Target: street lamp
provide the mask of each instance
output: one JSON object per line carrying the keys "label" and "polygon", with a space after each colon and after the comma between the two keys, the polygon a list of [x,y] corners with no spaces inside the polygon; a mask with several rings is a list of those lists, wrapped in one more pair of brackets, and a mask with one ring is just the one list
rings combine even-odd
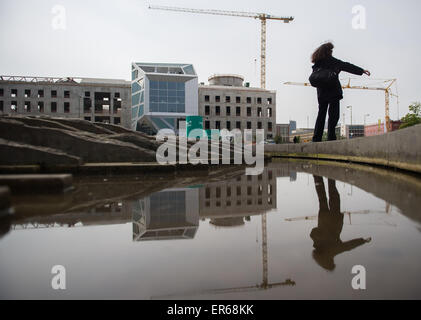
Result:
{"label": "street lamp", "polygon": [[352,112],[352,106],[347,106],[347,109],[350,109],[351,115],[351,127],[353,125]]}
{"label": "street lamp", "polygon": [[364,117],[364,128],[366,125],[366,118],[370,116],[370,114],[365,114]]}

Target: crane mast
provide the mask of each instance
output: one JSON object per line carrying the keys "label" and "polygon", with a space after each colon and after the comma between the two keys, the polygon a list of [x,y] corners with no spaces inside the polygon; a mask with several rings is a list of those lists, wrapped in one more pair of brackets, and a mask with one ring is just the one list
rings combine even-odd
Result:
{"label": "crane mast", "polygon": [[295,19],[292,17],[282,17],[274,16],[269,14],[261,13],[248,12],[236,11],[214,10],[202,9],[196,9],[175,7],[163,6],[154,6],[150,5],[149,9],[161,10],[192,13],[201,14],[221,15],[224,16],[245,17],[257,19],[261,20],[261,73],[260,77],[261,83],[261,88],[264,89],[266,88],[266,20],[278,20],[287,23]]}

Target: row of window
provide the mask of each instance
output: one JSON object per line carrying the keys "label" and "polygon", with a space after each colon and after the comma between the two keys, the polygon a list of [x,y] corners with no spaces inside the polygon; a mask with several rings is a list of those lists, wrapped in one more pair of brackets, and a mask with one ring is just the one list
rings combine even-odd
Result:
{"label": "row of window", "polygon": [[[46,112],[44,102],[41,101],[37,103],[37,104],[33,106],[30,101],[25,101],[23,107],[23,112]],[[19,109],[18,108],[18,102],[16,101],[11,101],[10,104],[10,111],[13,113],[17,113]],[[50,112],[54,113],[58,112],[58,103],[56,102],[50,102]],[[63,105],[63,112],[66,113],[70,113],[70,102],[64,102]],[[0,101],[0,112],[5,112],[4,101]]]}
{"label": "row of window", "polygon": [[[242,122],[240,121],[235,121],[235,123],[231,123],[231,121],[226,121],[224,126],[223,121],[212,121],[214,125],[212,127],[211,125],[211,121],[205,119],[204,124],[204,129],[207,130],[214,129],[221,130],[223,129],[232,130],[234,124],[236,129],[242,129]],[[259,121],[255,127],[255,129],[266,129],[264,128],[263,127],[263,123]],[[273,128],[272,123],[273,122],[268,122],[267,127],[267,131],[271,132]],[[251,121],[247,121],[245,129],[253,129]]]}
{"label": "row of window", "polygon": [[[262,198],[258,198],[257,201],[255,201],[257,205],[263,205],[263,201]],[[267,198],[267,204],[272,206],[273,202],[272,198]],[[236,206],[241,206],[243,205],[241,199],[238,199],[236,202]],[[247,199],[246,205],[253,205],[253,199]],[[225,206],[227,207],[231,207],[232,205],[232,204],[231,200],[227,200]],[[211,205],[210,201],[206,201],[205,203],[205,207],[211,207]],[[221,203],[220,201],[216,201],[215,204],[216,207],[221,207]]]}
{"label": "row of window", "polygon": [[[244,100],[244,98],[240,96],[235,96],[235,102],[238,103],[243,103],[252,104],[253,102],[252,103],[253,99],[255,102],[253,103],[258,104],[263,104],[263,101],[265,101],[265,104],[271,105],[273,101],[271,97],[269,97],[265,99],[261,97],[254,98],[250,97],[246,97]],[[218,103],[222,101],[221,96],[217,95],[213,97],[212,102],[214,102]],[[230,103],[234,100],[230,98],[232,97],[230,96],[224,96],[224,99],[225,103]],[[204,97],[204,101],[207,102],[211,102],[211,96],[209,95],[205,95]]]}
{"label": "row of window", "polygon": [[[257,107],[257,109],[251,107],[247,107],[245,110],[247,114],[243,116],[252,117],[252,116],[261,117],[272,117],[272,108],[266,108],[265,113],[262,107]],[[219,106],[215,106],[212,113],[217,116],[221,116],[221,107]],[[205,107],[204,113],[206,116],[211,115],[211,108],[208,104]],[[235,109],[235,116],[242,116],[242,108],[238,106]],[[226,108],[225,106],[225,116],[229,116],[233,115],[231,111],[231,107],[227,106]]]}
{"label": "row of window", "polygon": [[[37,93],[34,95],[32,95],[32,90],[28,89],[24,89],[26,90],[23,90],[23,97],[28,98],[44,98],[45,96],[45,91],[43,90],[33,90]],[[14,98],[18,97],[18,89],[11,89],[10,92],[10,98]],[[58,91],[56,90],[51,90],[50,93],[50,97],[53,98],[58,98]],[[68,90],[64,90],[63,93],[63,97],[66,98],[70,98],[70,91]],[[0,97],[4,97],[4,89],[0,87]],[[85,97],[89,97],[91,96],[91,92],[89,91],[85,91]],[[115,98],[120,98],[120,92],[115,92],[114,95]],[[105,101],[109,98],[104,98]]]}
{"label": "row of window", "polygon": [[150,89],[153,90],[170,90],[185,91],[185,83],[183,82],[163,81],[150,81]]}
{"label": "row of window", "polygon": [[[28,98],[34,97],[37,98],[44,98],[45,94],[44,90],[37,90],[37,94],[34,96],[32,96],[32,93],[30,89],[26,89],[24,90],[23,91],[23,97]],[[10,97],[13,98],[17,98],[18,96],[18,89],[11,89],[10,92]],[[51,90],[50,93],[50,97],[53,98],[57,98],[58,96],[57,90]],[[70,98],[70,91],[65,90],[63,93],[63,97],[66,98]],[[4,96],[4,89],[0,89],[0,97]]]}
{"label": "row of window", "polygon": [[[215,190],[215,197],[217,198],[221,198],[221,187],[216,187]],[[210,200],[211,196],[211,190],[210,188],[206,188],[205,193],[205,198]],[[267,184],[267,194],[271,196],[273,192],[273,188],[271,184]],[[231,198],[232,194],[231,186],[227,186],[226,191],[226,196]],[[264,190],[262,185],[258,185],[257,188],[257,193],[258,195],[262,195]],[[237,185],[236,190],[236,195],[241,197],[242,193],[242,187]],[[247,194],[248,196],[252,195],[253,191],[253,187],[251,186],[247,186]]]}

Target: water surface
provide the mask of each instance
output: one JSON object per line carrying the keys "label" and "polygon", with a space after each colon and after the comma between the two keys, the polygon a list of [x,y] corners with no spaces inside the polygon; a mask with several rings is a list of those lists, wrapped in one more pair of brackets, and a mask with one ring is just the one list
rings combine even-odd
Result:
{"label": "water surface", "polygon": [[[205,174],[193,173],[171,178],[113,177],[77,178],[74,192],[58,196],[20,196],[13,199],[16,213],[13,219],[1,222],[0,255],[0,298],[83,299],[93,298],[142,299],[243,299],[408,298],[421,299],[421,282],[419,276],[421,265],[421,178],[367,167],[327,163],[277,161],[268,164],[261,176],[246,176],[243,169],[218,173],[210,177]],[[51,267],[62,264],[66,269],[66,290],[58,291],[51,288]],[[354,290],[350,284],[354,275],[350,272],[355,264],[364,266],[367,273],[366,290]],[[266,232],[267,249],[263,246]]]}

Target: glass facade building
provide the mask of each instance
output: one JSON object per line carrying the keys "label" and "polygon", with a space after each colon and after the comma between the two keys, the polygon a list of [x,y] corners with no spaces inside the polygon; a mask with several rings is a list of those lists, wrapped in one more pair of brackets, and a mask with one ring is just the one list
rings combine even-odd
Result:
{"label": "glass facade building", "polygon": [[142,131],[148,134],[155,134],[161,129],[171,129],[178,133],[179,125],[179,121],[185,121],[186,116],[194,115],[198,115],[198,79],[192,64],[172,64],[132,63],[132,82],[131,89],[132,93],[131,124],[132,130]]}

